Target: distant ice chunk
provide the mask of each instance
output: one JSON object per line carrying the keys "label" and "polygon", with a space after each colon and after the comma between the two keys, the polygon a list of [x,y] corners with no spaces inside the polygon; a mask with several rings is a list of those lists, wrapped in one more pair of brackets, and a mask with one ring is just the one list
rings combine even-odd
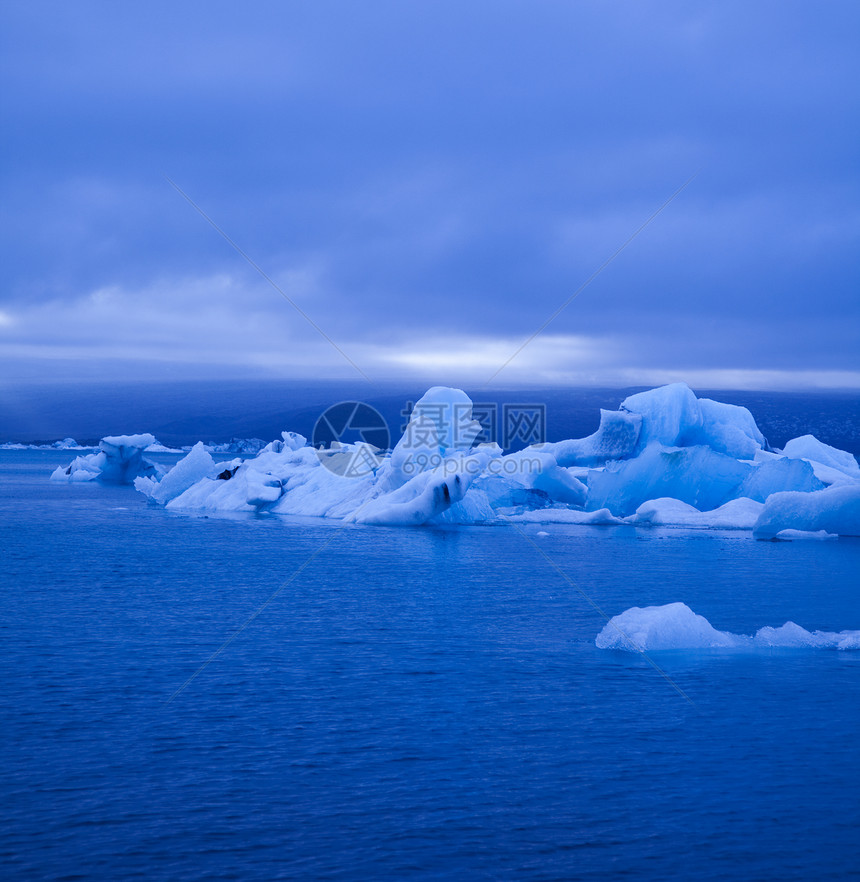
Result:
{"label": "distant ice chunk", "polygon": [[217,453],[255,455],[266,447],[267,442],[258,438],[233,438],[229,441],[210,444],[206,445],[209,451]]}
{"label": "distant ice chunk", "polygon": [[860,482],[830,487],[812,493],[794,492],[782,492],[771,495],[766,501],[761,514],[754,527],[753,534],[757,539],[773,539],[782,531],[789,529],[811,532],[822,530],[840,535],[860,536]]}
{"label": "distant ice chunk", "polygon": [[684,603],[676,602],[664,605],[641,608],[633,607],[612,618],[597,636],[595,643],[598,648],[640,652],[718,648],[726,649],[804,648],[854,650],[860,649],[860,629],[837,632],[819,631],[810,632],[790,621],[780,627],[763,627],[751,636],[716,630],[706,618],[695,613]]}
{"label": "distant ice chunk", "polygon": [[284,448],[293,451],[295,451],[307,446],[307,438],[304,436],[298,433],[290,431],[282,431],[281,434]]}
{"label": "distant ice chunk", "polygon": [[860,479],[860,465],[855,457],[849,452],[840,450],[822,442],[810,434],[790,440],[783,449],[783,455],[793,459],[803,459],[818,463],[841,472],[851,478]]}
{"label": "distant ice chunk", "polygon": [[142,457],[145,449],[157,441],[151,434],[138,434],[136,435],[108,436],[100,440],[98,452],[86,456],[78,457],[67,467],[58,467],[51,475],[51,480],[74,482],[98,480],[108,483],[131,484],[137,476],[159,477],[162,473],[160,467]]}

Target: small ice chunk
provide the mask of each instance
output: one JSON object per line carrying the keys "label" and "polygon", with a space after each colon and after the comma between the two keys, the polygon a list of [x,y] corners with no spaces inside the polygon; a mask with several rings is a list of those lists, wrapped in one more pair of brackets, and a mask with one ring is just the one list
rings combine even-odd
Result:
{"label": "small ice chunk", "polygon": [[715,648],[730,649],[805,648],[851,650],[860,649],[860,630],[848,630],[839,632],[819,631],[810,632],[793,622],[787,622],[781,627],[762,627],[753,637],[716,630],[706,618],[695,613],[684,603],[676,602],[663,605],[642,608],[633,607],[612,618],[597,636],[595,643],[598,648],[640,652],[666,650],[682,650]]}
{"label": "small ice chunk", "polygon": [[747,498],[734,499],[713,510],[703,512],[679,500],[670,498],[663,498],[648,501],[639,506],[634,515],[627,518],[625,522],[638,526],[673,526],[710,529],[752,529],[763,508],[763,504]]}
{"label": "small ice chunk", "polygon": [[786,529],[778,532],[774,538],[779,541],[811,540],[815,541],[838,540],[838,534],[830,533],[824,530],[813,531],[809,531],[790,529]]}
{"label": "small ice chunk", "polygon": [[294,451],[299,449],[307,445],[307,439],[301,434],[290,431],[283,431],[281,434],[285,448]]}
{"label": "small ice chunk", "polygon": [[738,636],[714,629],[706,618],[695,613],[685,603],[678,602],[659,606],[633,607],[612,618],[602,630],[595,640],[597,647],[603,649],[609,648],[640,652],[658,650],[716,647],[736,647],[740,643]]}
{"label": "small ice chunk", "polygon": [[608,509],[602,509],[595,511],[583,511],[567,508],[552,507],[531,511],[504,515],[505,520],[521,523],[562,524],[597,526],[613,526],[623,524],[622,520],[612,515]]}

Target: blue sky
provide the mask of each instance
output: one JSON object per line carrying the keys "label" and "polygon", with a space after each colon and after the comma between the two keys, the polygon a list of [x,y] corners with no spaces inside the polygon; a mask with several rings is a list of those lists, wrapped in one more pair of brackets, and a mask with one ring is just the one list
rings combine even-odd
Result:
{"label": "blue sky", "polygon": [[[860,386],[860,6],[848,2],[804,3],[355,2],[76,4],[6,1],[0,8],[2,119],[2,288],[0,292],[0,371],[8,378],[261,376],[356,378],[342,351],[374,381],[412,377],[463,385],[485,381],[685,180],[694,180],[491,382],[625,385],[684,380],[700,387]],[[171,187],[169,177],[325,332],[326,340]]]}

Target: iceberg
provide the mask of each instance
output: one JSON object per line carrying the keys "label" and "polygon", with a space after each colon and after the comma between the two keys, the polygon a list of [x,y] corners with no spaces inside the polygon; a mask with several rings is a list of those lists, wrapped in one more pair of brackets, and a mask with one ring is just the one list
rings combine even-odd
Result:
{"label": "iceberg", "polygon": [[[151,434],[103,438],[98,452],[53,473],[54,480],[131,482],[154,503],[176,510],[254,512],[332,518],[377,525],[466,524],[513,522],[653,526],[751,530],[760,538],[773,538],[787,530],[853,535],[859,533],[856,497],[860,491],[860,468],[851,453],[832,448],[809,435],[792,440],[782,452],[772,452],[748,409],[696,396],[686,384],[678,383],[628,396],[617,411],[601,410],[599,430],[584,438],[537,444],[507,455],[497,444],[477,443],[482,427],[473,417],[471,399],[460,389],[432,386],[414,406],[407,427],[392,450],[379,450],[365,440],[348,444],[329,437],[327,448],[313,449],[305,437],[289,431],[267,444],[259,439],[234,440],[216,448],[198,443],[166,475],[142,454],[161,449]],[[232,462],[215,464],[212,451],[238,454]]]}
{"label": "iceberg", "polygon": [[74,438],[68,437],[62,440],[54,442],[51,447],[55,449],[67,449],[71,450],[78,449],[84,449]]}
{"label": "iceberg", "polygon": [[860,482],[829,487],[815,492],[808,493],[792,491],[776,493],[768,497],[753,530],[754,537],[758,539],[775,539],[780,532],[791,529],[807,532],[823,531],[846,536],[860,536]]}
{"label": "iceberg", "polygon": [[137,434],[105,437],[100,441],[98,452],[86,456],[78,457],[67,467],[58,467],[51,475],[52,481],[83,482],[97,480],[108,483],[123,484],[132,484],[137,477],[161,478],[162,471],[157,465],[145,459],[142,455],[146,449],[157,442],[152,434]]}
{"label": "iceberg", "polygon": [[616,516],[624,517],[634,513],[644,502],[658,498],[671,497],[703,510],[714,509],[739,495],[738,491],[751,472],[752,466],[704,446],[665,448],[654,442],[634,459],[608,465],[604,470],[589,472],[587,509],[607,508]]}
{"label": "iceberg", "polygon": [[739,638],[729,633],[716,630],[705,617],[696,614],[684,603],[676,602],[660,606],[633,607],[610,619],[595,640],[596,647],[603,649],[621,649],[637,652],[671,649],[733,647],[740,645]]}
{"label": "iceberg", "polygon": [[821,631],[810,632],[791,621],[778,628],[765,626],[751,636],[716,630],[706,618],[695,613],[684,603],[676,602],[659,606],[633,607],[610,619],[595,639],[595,645],[602,649],[616,649],[640,653],[663,650],[797,648],[860,650],[860,629],[837,632]]}

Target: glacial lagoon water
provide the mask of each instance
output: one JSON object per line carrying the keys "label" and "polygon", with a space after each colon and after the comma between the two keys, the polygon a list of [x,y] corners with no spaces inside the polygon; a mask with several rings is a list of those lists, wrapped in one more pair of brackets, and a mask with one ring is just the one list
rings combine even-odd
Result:
{"label": "glacial lagoon water", "polygon": [[[48,476],[69,452],[0,452],[2,768],[0,772],[0,866],[7,879],[699,879],[848,878],[860,865],[860,653],[810,650],[675,651],[641,655],[597,649],[593,641],[605,623],[583,594],[610,616],[632,607],[683,601],[720,629],[743,634],[791,620],[811,630],[860,629],[860,541],[757,543],[746,534],[653,529],[546,526],[439,529],[373,528],[263,516],[191,517],[152,506],[131,488],[50,483]],[[257,611],[256,616],[209,665],[199,669]],[[574,584],[561,577],[531,543],[537,544]]]}

